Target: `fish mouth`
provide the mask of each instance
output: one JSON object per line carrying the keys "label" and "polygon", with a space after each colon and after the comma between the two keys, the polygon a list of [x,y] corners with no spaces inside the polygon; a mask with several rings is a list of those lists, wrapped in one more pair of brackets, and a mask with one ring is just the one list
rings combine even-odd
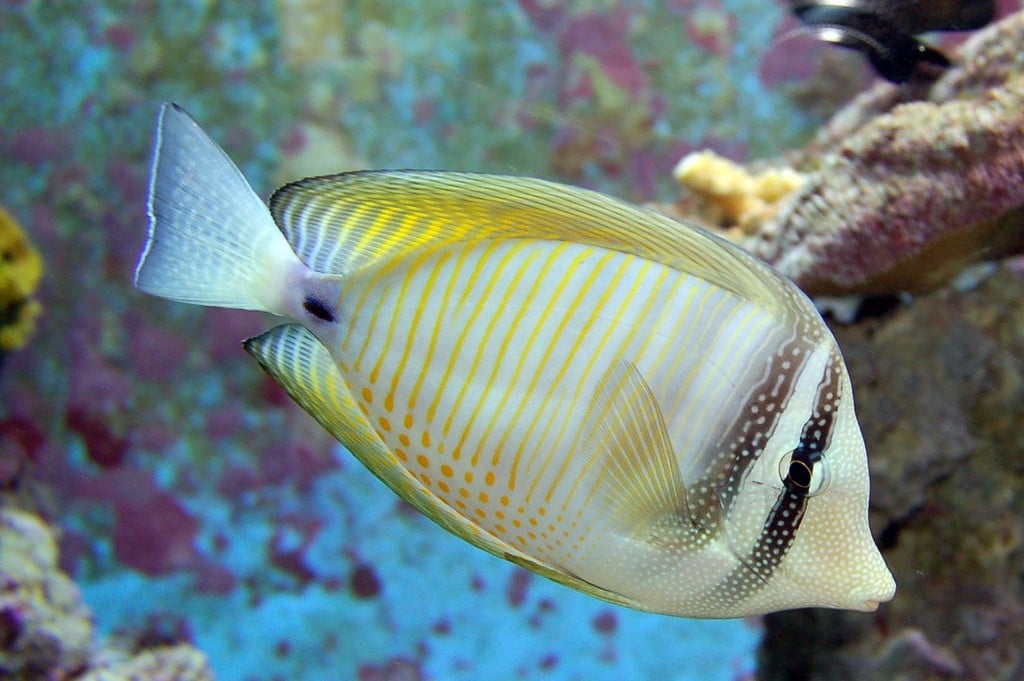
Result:
{"label": "fish mouth", "polygon": [[845,610],[865,612],[875,612],[881,604],[889,599],[869,598],[852,598],[844,601],[833,603],[825,607],[828,607],[839,610]]}
{"label": "fish mouth", "polygon": [[859,595],[852,595],[848,608],[866,612],[873,612],[877,610],[881,604],[889,601],[895,596],[895,583],[893,582],[889,588],[882,590],[873,590],[866,593],[862,591]]}
{"label": "fish mouth", "polygon": [[866,612],[873,612],[877,610],[881,604],[889,601],[895,596],[895,584],[894,582],[887,588],[877,589],[860,589],[850,592],[839,607],[841,609],[845,609]]}

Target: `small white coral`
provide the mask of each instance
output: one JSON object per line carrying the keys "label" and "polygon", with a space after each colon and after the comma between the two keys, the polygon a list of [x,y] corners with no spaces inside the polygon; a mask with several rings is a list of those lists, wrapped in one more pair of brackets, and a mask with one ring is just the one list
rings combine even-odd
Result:
{"label": "small white coral", "polygon": [[78,589],[57,566],[57,546],[49,529],[37,516],[11,509],[0,510],[0,629],[0,677],[17,679],[42,678],[61,678],[83,668],[88,661],[92,646],[93,627],[90,612],[82,603]]}
{"label": "small white coral", "polygon": [[57,565],[58,549],[51,530],[38,516],[14,509],[0,509],[0,679],[16,681],[75,678],[81,681],[213,681],[204,653],[186,644],[153,648],[138,652],[94,645],[92,615],[82,602],[79,589]]}
{"label": "small white coral", "polygon": [[689,153],[678,162],[673,171],[673,178],[700,200],[700,207],[709,222],[722,226],[738,226],[746,234],[752,234],[774,212],[778,202],[790,195],[804,183],[804,176],[791,168],[768,168],[754,175],[742,166],[709,150]]}
{"label": "small white coral", "polygon": [[187,644],[163,647],[143,651],[128,659],[106,665],[95,667],[78,681],[213,681],[213,677],[204,654]]}

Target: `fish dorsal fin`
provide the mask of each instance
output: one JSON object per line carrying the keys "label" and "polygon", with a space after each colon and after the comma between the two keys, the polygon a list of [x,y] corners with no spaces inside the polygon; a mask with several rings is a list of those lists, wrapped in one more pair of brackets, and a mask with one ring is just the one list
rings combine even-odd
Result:
{"label": "fish dorsal fin", "polygon": [[[407,470],[379,437],[364,416],[345,379],[329,352],[309,330],[297,324],[285,324],[245,341],[245,348],[300,406],[312,416],[373,473],[395,492],[429,518],[457,536],[490,553],[524,565],[534,563],[532,559],[507,543],[473,524],[430,492]],[[565,583],[575,584],[573,576],[560,573],[556,578]],[[613,601],[614,595],[601,592],[600,596]]]}
{"label": "fish dorsal fin", "polygon": [[742,250],[692,226],[685,225],[662,214],[592,191],[531,178],[441,171],[362,171],[300,180],[279,189],[269,201],[273,216],[298,255],[312,270],[332,274],[348,274],[429,245],[501,238],[539,239],[578,242],[636,255],[702,278],[747,299],[775,306],[771,284],[778,285],[770,271]]}
{"label": "fish dorsal fin", "polygon": [[603,504],[610,525],[624,534],[637,539],[653,540],[667,527],[689,518],[687,495],[660,408],[652,391],[636,367],[630,362],[621,360],[614,363],[605,374],[598,385],[588,418],[588,442],[595,458],[595,482],[593,490],[597,503]]}

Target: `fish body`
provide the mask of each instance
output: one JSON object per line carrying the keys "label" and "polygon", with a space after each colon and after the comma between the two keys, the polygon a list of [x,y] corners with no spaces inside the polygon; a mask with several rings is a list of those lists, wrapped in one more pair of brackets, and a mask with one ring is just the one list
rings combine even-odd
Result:
{"label": "fish body", "polygon": [[484,550],[599,598],[644,610],[691,617],[730,617],[814,605],[869,610],[891,597],[896,586],[868,532],[868,466],[845,367],[834,340],[806,297],[788,281],[741,250],[694,228],[596,193],[533,179],[445,172],[374,171],[300,180],[276,191],[267,210],[229,159],[181,109],[166,104],[160,116],[150,193],[150,233],[135,276],[138,287],[155,295],[200,304],[267,310],[296,320],[246,341],[245,347],[294,398],[388,486],[441,526]]}

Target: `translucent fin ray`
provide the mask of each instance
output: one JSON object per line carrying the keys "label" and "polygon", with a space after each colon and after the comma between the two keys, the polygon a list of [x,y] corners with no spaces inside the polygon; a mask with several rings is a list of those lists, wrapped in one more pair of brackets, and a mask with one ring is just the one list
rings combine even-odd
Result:
{"label": "translucent fin ray", "polygon": [[640,536],[662,522],[666,513],[673,513],[682,518],[689,518],[686,492],[660,408],[652,391],[635,366],[627,361],[618,361],[608,369],[598,385],[589,417],[588,439],[594,451],[596,475],[594,492],[598,502],[606,506],[611,525],[628,535]]}
{"label": "translucent fin ray", "polygon": [[287,267],[298,262],[267,209],[228,156],[182,108],[166,103],[160,111],[148,198],[149,235],[135,273],[136,286],[147,293],[183,302],[224,307],[273,311]]}
{"label": "translucent fin ray", "polygon": [[295,401],[337,439],[352,451],[380,476],[377,470],[382,464],[380,460],[386,458],[386,450],[364,418],[345,381],[329,352],[310,331],[300,325],[290,324],[275,327],[260,335],[246,340],[243,346],[259,363],[288,393]]}

